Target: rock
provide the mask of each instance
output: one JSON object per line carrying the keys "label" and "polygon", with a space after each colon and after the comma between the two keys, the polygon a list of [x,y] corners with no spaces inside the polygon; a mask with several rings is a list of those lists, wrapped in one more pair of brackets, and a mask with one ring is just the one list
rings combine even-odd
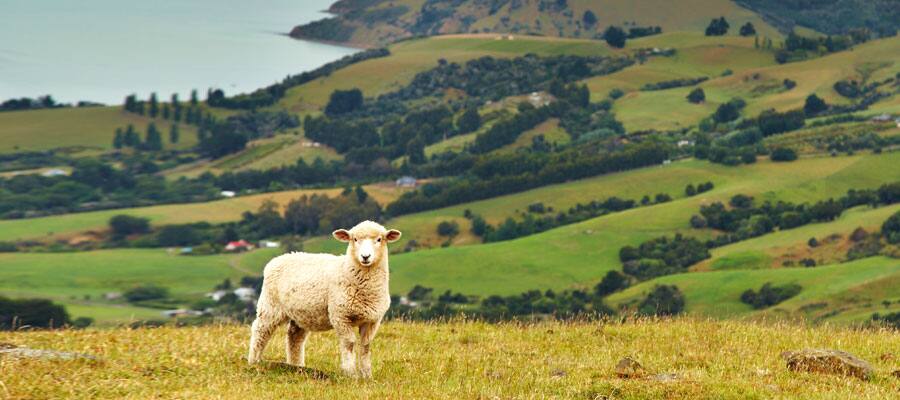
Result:
{"label": "rock", "polygon": [[34,349],[19,347],[10,348],[0,349],[0,356],[19,358],[26,358],[50,360],[77,360],[79,359],[95,361],[99,359],[94,356],[82,353],[66,352],[48,350]]}
{"label": "rock", "polygon": [[616,375],[621,378],[635,378],[644,376],[647,372],[641,364],[630,357],[625,357],[618,362],[615,368]]}
{"label": "rock", "polygon": [[868,380],[873,376],[874,371],[871,365],[867,362],[856,357],[849,353],[837,350],[823,349],[805,349],[798,351],[787,351],[782,353],[782,357],[786,360],[788,369],[801,372],[811,372],[833,374],[838,374],[856,377],[864,380]]}

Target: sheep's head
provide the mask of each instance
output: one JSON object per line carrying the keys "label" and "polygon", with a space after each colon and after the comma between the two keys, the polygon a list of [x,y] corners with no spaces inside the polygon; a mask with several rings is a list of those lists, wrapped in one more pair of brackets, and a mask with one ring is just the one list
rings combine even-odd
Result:
{"label": "sheep's head", "polygon": [[378,264],[381,260],[385,258],[387,253],[387,243],[396,242],[401,236],[401,232],[395,229],[387,230],[380,224],[370,221],[364,221],[349,230],[339,229],[333,232],[334,238],[342,242],[348,243],[348,255],[361,265],[367,267]]}

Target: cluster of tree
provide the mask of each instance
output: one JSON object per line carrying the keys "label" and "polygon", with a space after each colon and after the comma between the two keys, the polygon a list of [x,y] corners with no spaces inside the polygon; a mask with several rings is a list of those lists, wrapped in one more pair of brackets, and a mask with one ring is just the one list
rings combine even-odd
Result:
{"label": "cluster of tree", "polygon": [[279,131],[299,127],[301,122],[298,117],[283,110],[274,112],[254,110],[230,116],[223,120],[212,120],[201,125],[198,129],[198,149],[200,153],[208,157],[217,158],[243,150],[250,140],[272,136]]}
{"label": "cluster of tree", "polygon": [[[0,103],[0,112],[9,111],[18,111],[29,110],[46,109],[67,107],[70,105],[57,103],[49,94],[35,99],[25,97],[16,99],[9,99]],[[83,104],[88,105],[88,103],[79,103],[79,107]]]}
{"label": "cluster of tree", "polygon": [[109,164],[91,159],[75,161],[71,176],[59,176],[47,177],[39,175],[20,175],[0,180],[0,218],[20,218],[81,211],[118,208],[163,203],[208,201],[218,197],[219,190],[210,181],[196,180],[183,180],[167,181],[164,177],[151,174],[136,175],[129,169],[118,169]]}
{"label": "cluster of tree", "polygon": [[694,88],[685,98],[691,103],[695,104],[699,104],[705,102],[705,93],[702,88]]}
{"label": "cluster of tree", "polygon": [[[496,227],[486,224],[479,216],[471,215],[473,222],[473,233],[482,237],[484,243],[509,240],[538,233],[561,226],[575,223],[611,213],[625,210],[635,207],[636,203],[634,200],[623,200],[616,197],[612,197],[602,201],[592,201],[588,203],[579,203],[564,212],[560,212],[555,215],[537,217],[532,213],[525,214],[522,219],[518,221],[510,217]],[[536,213],[543,213],[543,203],[534,204],[532,209],[541,210]],[[473,218],[477,218],[481,221],[476,225]]]}
{"label": "cluster of tree", "polygon": [[646,91],[651,91],[664,90],[672,88],[689,86],[693,86],[703,82],[710,78],[703,76],[702,77],[692,78],[684,78],[645,84],[639,90]]}
{"label": "cluster of tree", "polygon": [[661,34],[662,30],[660,26],[649,26],[645,27],[630,27],[627,37],[629,39],[633,39],[652,35]]}
{"label": "cluster of tree", "polygon": [[535,127],[550,118],[555,112],[559,111],[560,107],[550,107],[548,106],[536,108],[527,103],[522,103],[521,111],[510,119],[499,122],[490,127],[487,131],[476,136],[475,140],[470,149],[474,153],[479,154],[486,153],[500,148],[515,141],[522,133]]}
{"label": "cluster of tree", "polygon": [[795,26],[803,26],[828,34],[844,34],[859,30],[869,30],[881,37],[894,36],[897,31],[900,12],[894,0],[849,0],[816,2],[814,7],[808,1],[800,0],[786,0],[782,1],[768,0],[738,0],[737,3],[762,15],[778,16],[766,20],[785,33],[792,31]]}
{"label": "cluster of tree", "polygon": [[15,330],[22,327],[41,328],[58,328],[67,326],[72,322],[69,315],[64,306],[55,304],[49,300],[43,299],[11,299],[0,296],[0,330]]}
{"label": "cluster of tree", "polygon": [[[881,228],[881,234],[890,244],[900,244],[900,212],[897,212],[887,219],[883,224]],[[897,196],[900,192],[899,185],[895,184],[894,192],[892,196]]]}
{"label": "cluster of tree", "polygon": [[845,50],[850,48],[854,45],[868,41],[870,37],[869,32],[865,30],[854,30],[850,34],[844,35],[829,35],[825,37],[812,37],[802,36],[792,32],[785,38],[783,47],[775,53],[775,60],[779,63],[784,63],[803,60],[815,55],[821,55]]}
{"label": "cluster of tree", "polygon": [[900,330],[900,312],[896,312],[884,314],[878,313],[877,312],[872,314],[871,321],[880,324],[886,325],[894,328]]}
{"label": "cluster of tree", "polygon": [[710,257],[710,253],[704,243],[694,238],[686,237],[677,233],[673,238],[663,236],[641,243],[638,247],[628,246],[622,247],[619,252],[619,258],[623,265],[623,272],[639,280],[646,280],[660,276],[684,272],[692,265]]}
{"label": "cluster of tree", "polygon": [[[613,316],[616,312],[604,302],[602,291],[566,290],[561,292],[530,290],[517,295],[505,296],[493,295],[485,297],[479,301],[472,297],[446,291],[435,300],[432,289],[417,285],[409,293],[407,298],[416,302],[416,306],[400,304],[399,298],[392,297],[392,305],[387,317],[420,320],[446,319],[460,315],[492,322],[550,317],[559,320],[588,320]],[[675,285],[657,285],[639,303],[636,310],[638,314],[650,316],[669,316],[681,313],[685,306],[684,296]]]}
{"label": "cluster of tree", "polygon": [[844,152],[851,154],[856,151],[867,149],[871,149],[876,153],[880,153],[884,147],[900,145],[900,137],[896,136],[883,137],[875,132],[866,132],[858,135],[846,134],[841,134],[824,139],[825,150],[835,154],[838,152]]}
{"label": "cluster of tree", "polygon": [[710,181],[706,181],[708,182],[697,184],[696,186],[693,184],[688,184],[685,188],[685,195],[689,197],[709,191],[713,189],[715,185]]}
{"label": "cluster of tree", "polygon": [[69,165],[72,161],[66,156],[64,152],[59,152],[55,150],[49,150],[47,151],[21,151],[13,153],[4,154],[0,154],[0,171],[12,171],[38,168],[50,165]]}
{"label": "cluster of tree", "polygon": [[180,101],[177,93],[173,93],[169,103],[160,103],[157,97],[156,93],[152,93],[147,101],[138,99],[135,94],[126,96],[123,107],[125,111],[134,113],[140,115],[146,115],[152,118],[161,118],[167,120],[171,120],[176,123],[181,122],[196,125],[200,125],[209,119],[213,118],[211,114],[203,112],[199,105],[199,100],[197,96],[197,90],[192,90],[189,106],[185,108],[184,104]]}
{"label": "cluster of tree", "polygon": [[883,185],[877,189],[851,190],[844,196],[837,199],[832,198],[811,204],[797,204],[785,202],[772,203],[768,201],[756,207],[752,197],[744,195],[735,195],[729,202],[730,208],[719,202],[701,206],[699,215],[694,215],[691,219],[691,225],[696,228],[714,228],[727,233],[709,241],[706,246],[713,247],[720,246],[753,237],[760,236],[778,229],[790,229],[811,223],[831,221],[837,218],[847,209],[862,205],[876,206],[893,204],[900,201],[900,182]]}
{"label": "cluster of tree", "polygon": [[276,202],[269,200],[262,203],[256,212],[245,212],[240,221],[235,223],[211,224],[206,222],[164,225],[152,230],[147,219],[123,215],[114,216],[109,222],[112,234],[110,246],[157,247],[192,246],[205,245],[194,254],[214,253],[221,250],[224,244],[241,239],[253,241],[293,235],[312,235],[328,233],[340,228],[348,228],[363,220],[380,220],[381,208],[359,185],[355,189],[347,188],[337,197],[316,194],[302,196],[291,201],[283,208]]}
{"label": "cluster of tree", "polygon": [[801,292],[802,288],[800,285],[794,283],[777,286],[773,285],[769,282],[765,282],[757,292],[750,288],[741,294],[740,299],[743,303],[750,305],[755,309],[764,309],[778,304],[786,300],[795,296]]}
{"label": "cluster of tree", "polygon": [[[117,128],[114,135],[113,144],[114,149],[130,148],[147,151],[159,151],[163,149],[163,139],[159,130],[154,122],[150,122],[147,126],[145,137],[142,141],[139,132],[137,132],[132,124],[128,124],[125,129]],[[177,144],[180,139],[180,131],[177,124],[173,123],[170,128],[168,137],[171,144]]]}
{"label": "cluster of tree", "polygon": [[615,26],[609,26],[602,35],[602,37],[611,47],[620,48],[624,48],[628,36],[622,28]]}
{"label": "cluster of tree", "polygon": [[[283,81],[257,90],[250,93],[227,97],[221,89],[213,89],[208,92],[207,99],[207,104],[214,107],[234,109],[256,109],[272,105],[282,98],[290,87],[298,86],[319,78],[327,76],[336,71],[356,63],[371,59],[385,57],[390,55],[389,49],[384,48],[366,50],[350,55],[333,62],[324,65],[314,70],[286,77]],[[331,36],[328,40],[339,40]]]}
{"label": "cluster of tree", "polygon": [[667,145],[651,142],[627,145],[623,150],[605,154],[597,154],[596,149],[574,148],[552,154],[542,153],[495,155],[491,157],[463,157],[451,161],[452,166],[436,166],[447,171],[459,168],[457,172],[471,170],[473,175],[425,185],[419,190],[406,193],[387,207],[388,214],[393,216],[432,209],[526,190],[543,185],[658,164],[668,158],[669,149]]}
{"label": "cluster of tree", "polygon": [[721,36],[726,35],[730,27],[730,25],[723,16],[717,19],[713,18],[705,30],[705,36]]}
{"label": "cluster of tree", "polygon": [[754,26],[751,22],[748,22],[743,25],[740,28],[739,34],[745,37],[752,36],[756,35],[756,30]]}
{"label": "cluster of tree", "polygon": [[469,61],[462,65],[441,60],[438,66],[430,70],[417,74],[409,85],[395,92],[380,96],[378,102],[403,100],[408,101],[430,96],[437,96],[449,89],[463,90],[469,97],[480,103],[490,99],[494,101],[511,96],[538,91],[547,90],[554,81],[566,83],[577,81],[588,77],[609,74],[615,72],[633,64],[633,60],[626,57],[611,57],[562,55],[545,57],[530,54],[510,59],[487,56]]}

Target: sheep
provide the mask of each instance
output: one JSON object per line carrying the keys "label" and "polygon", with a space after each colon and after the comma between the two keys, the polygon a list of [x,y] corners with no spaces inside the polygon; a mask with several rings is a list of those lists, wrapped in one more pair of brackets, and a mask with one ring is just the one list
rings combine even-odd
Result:
{"label": "sheep", "polygon": [[[288,327],[286,359],[288,364],[305,367],[305,342],[310,332],[334,329],[339,339],[341,368],[345,374],[371,378],[370,345],[378,330],[382,319],[390,305],[388,253],[387,244],[398,241],[402,233],[396,229],[387,230],[380,224],[365,220],[349,230],[339,229],[332,234],[335,239],[348,244],[346,254],[342,256],[296,252],[282,255],[271,260],[265,267],[263,284],[257,306],[257,316],[252,324],[248,360],[252,364],[258,362],[268,341],[276,328],[286,323]],[[358,348],[360,364],[357,372],[354,352]],[[359,331],[358,347],[356,331],[357,327]]]}

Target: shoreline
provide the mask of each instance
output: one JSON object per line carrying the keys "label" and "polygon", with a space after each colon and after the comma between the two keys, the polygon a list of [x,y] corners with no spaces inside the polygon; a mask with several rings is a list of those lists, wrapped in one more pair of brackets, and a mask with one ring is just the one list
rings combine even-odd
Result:
{"label": "shoreline", "polygon": [[350,42],[344,42],[313,38],[304,36],[296,36],[289,33],[282,33],[280,34],[292,39],[297,40],[323,44],[354,49],[361,50],[367,50],[380,47],[377,46],[366,44]]}

